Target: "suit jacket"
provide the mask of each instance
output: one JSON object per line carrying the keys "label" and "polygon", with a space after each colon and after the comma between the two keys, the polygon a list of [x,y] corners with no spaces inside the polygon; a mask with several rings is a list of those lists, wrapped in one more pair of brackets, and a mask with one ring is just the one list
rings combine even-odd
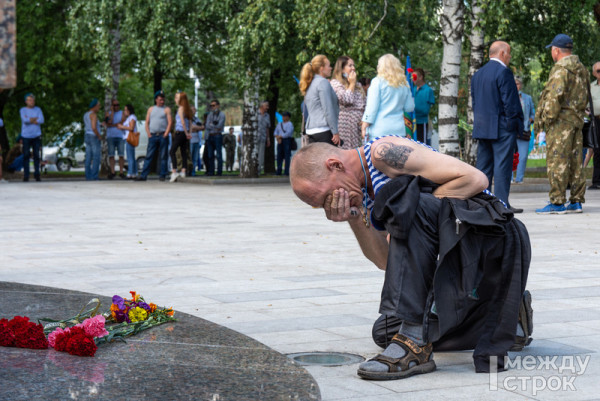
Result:
{"label": "suit jacket", "polygon": [[512,71],[495,60],[491,60],[474,74],[471,83],[471,92],[474,116],[473,139],[498,139],[499,130],[517,133],[523,132],[523,114],[517,89]]}

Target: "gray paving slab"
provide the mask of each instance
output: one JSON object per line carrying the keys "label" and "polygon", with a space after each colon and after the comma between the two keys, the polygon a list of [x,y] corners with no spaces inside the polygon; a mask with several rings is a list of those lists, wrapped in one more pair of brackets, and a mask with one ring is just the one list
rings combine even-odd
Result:
{"label": "gray paving slab", "polygon": [[[284,353],[312,351],[350,352],[369,358],[380,352],[371,339],[370,326],[376,318],[383,274],[363,257],[347,224],[327,222],[322,212],[300,203],[285,182],[268,185],[218,185],[194,185],[202,182],[169,184],[151,180],[143,183],[103,181],[94,183],[80,181],[0,184],[0,231],[0,280],[58,287],[110,296],[135,290],[156,302],[234,329]],[[588,191],[582,215],[540,216],[533,212],[547,202],[546,192],[528,192],[546,184],[541,180],[519,186],[510,197],[512,205],[526,209],[518,218],[526,224],[531,238],[533,256],[528,285],[533,297],[535,341],[524,352],[510,356],[557,357],[558,362],[579,356],[591,356],[586,371],[576,377],[575,390],[553,391],[547,388],[533,395],[532,387],[499,386],[498,390],[491,390],[488,375],[475,375],[470,352],[436,353],[437,372],[396,382],[367,382],[356,377],[356,366],[307,368],[319,383],[323,400],[462,399],[595,399],[600,375],[600,255],[600,236],[596,235],[600,222],[600,191]],[[500,382],[512,376],[528,378],[557,376],[569,378],[551,370],[514,369],[498,375]]]}

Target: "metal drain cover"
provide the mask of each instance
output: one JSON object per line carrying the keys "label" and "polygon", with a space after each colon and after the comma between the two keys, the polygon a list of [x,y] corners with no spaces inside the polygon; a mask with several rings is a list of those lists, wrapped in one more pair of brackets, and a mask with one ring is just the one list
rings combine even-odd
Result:
{"label": "metal drain cover", "polygon": [[297,363],[301,365],[331,366],[350,365],[364,361],[363,357],[358,355],[345,353],[325,352],[305,352],[303,353],[299,353],[287,354],[288,357]]}

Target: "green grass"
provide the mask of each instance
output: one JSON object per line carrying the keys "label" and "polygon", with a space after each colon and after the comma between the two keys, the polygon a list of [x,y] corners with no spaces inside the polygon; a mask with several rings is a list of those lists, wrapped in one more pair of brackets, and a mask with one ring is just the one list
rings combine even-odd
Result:
{"label": "green grass", "polygon": [[528,158],[526,167],[529,168],[533,168],[546,167],[546,159],[529,159]]}

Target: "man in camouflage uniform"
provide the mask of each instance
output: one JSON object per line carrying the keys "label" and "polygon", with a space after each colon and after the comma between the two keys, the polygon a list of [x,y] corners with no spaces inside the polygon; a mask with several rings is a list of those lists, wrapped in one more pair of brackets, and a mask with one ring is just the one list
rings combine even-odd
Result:
{"label": "man in camouflage uniform", "polygon": [[[582,213],[582,208],[581,204],[585,202],[585,178],[582,167],[582,128],[584,123],[583,119],[588,98],[589,74],[576,55],[572,54],[573,43],[570,37],[564,34],[560,34],[555,37],[550,45],[555,64],[551,70],[545,87],[541,94],[535,118],[535,132],[545,131],[547,144],[547,166],[548,176],[551,188],[549,193],[550,203],[545,207],[535,211],[539,214],[549,214]],[[565,205],[567,184],[571,185],[569,204]]]}
{"label": "man in camouflage uniform", "polygon": [[233,171],[234,159],[236,144],[236,138],[234,132],[234,128],[230,126],[229,133],[223,137],[223,145],[226,151],[226,171]]}

